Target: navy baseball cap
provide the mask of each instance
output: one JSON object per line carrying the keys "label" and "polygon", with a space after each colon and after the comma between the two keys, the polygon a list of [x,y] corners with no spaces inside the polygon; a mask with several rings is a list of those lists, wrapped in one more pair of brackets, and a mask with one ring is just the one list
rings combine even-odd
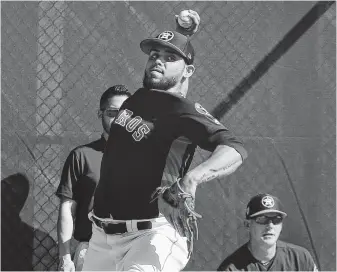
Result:
{"label": "navy baseball cap", "polygon": [[246,219],[250,219],[256,216],[268,213],[278,213],[282,215],[283,216],[287,216],[287,215],[283,210],[282,204],[280,200],[276,197],[269,194],[260,194],[255,196],[249,201],[249,202],[247,206],[246,213]]}
{"label": "navy baseball cap", "polygon": [[148,38],[144,40],[140,43],[140,48],[145,54],[149,55],[152,48],[154,48],[158,45],[168,47],[184,58],[187,64],[192,64],[194,60],[194,49],[188,37],[178,32],[174,31],[164,31],[158,35],[154,38]]}

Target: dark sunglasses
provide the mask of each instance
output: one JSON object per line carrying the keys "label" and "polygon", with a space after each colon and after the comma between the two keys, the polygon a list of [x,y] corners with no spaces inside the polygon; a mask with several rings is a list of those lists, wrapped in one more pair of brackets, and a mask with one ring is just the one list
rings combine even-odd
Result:
{"label": "dark sunglasses", "polygon": [[270,217],[263,215],[262,216],[258,216],[251,219],[253,220],[257,223],[263,225],[269,224],[269,222],[271,222],[275,225],[282,223],[283,219],[283,217],[278,215],[276,216]]}
{"label": "dark sunglasses", "polygon": [[108,109],[100,110],[99,109],[98,116],[100,117],[104,114],[106,116],[112,118],[112,117],[116,117],[119,111],[119,109],[106,108]]}

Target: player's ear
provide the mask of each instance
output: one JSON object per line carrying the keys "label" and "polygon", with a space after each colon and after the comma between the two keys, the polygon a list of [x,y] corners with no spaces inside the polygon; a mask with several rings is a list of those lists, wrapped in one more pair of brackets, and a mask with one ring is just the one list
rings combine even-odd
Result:
{"label": "player's ear", "polygon": [[101,109],[97,111],[97,114],[98,118],[101,118],[103,114],[103,111]]}
{"label": "player's ear", "polygon": [[193,74],[195,70],[195,67],[192,65],[186,65],[185,68],[184,73],[184,77],[187,78],[191,77]]}

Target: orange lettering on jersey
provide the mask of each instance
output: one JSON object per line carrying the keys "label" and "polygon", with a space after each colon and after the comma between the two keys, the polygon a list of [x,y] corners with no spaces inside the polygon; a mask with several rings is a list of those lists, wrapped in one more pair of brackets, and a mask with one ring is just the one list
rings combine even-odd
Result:
{"label": "orange lettering on jersey", "polygon": [[149,133],[150,132],[150,128],[145,124],[143,124],[132,134],[132,138],[133,137],[135,141],[139,141],[143,139],[145,135]]}
{"label": "orange lettering on jersey", "polygon": [[115,120],[114,122],[117,124],[118,124],[124,127],[126,125],[126,121],[132,116],[133,112],[129,110],[125,109],[118,115],[118,116]]}
{"label": "orange lettering on jersey", "polygon": [[127,123],[126,128],[127,131],[130,132],[134,131],[137,126],[141,123],[142,119],[140,116],[137,116],[133,118]]}

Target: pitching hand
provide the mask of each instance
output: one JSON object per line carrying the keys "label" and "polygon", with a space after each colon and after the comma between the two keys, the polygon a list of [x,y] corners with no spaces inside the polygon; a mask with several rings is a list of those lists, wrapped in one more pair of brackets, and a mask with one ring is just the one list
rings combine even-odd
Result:
{"label": "pitching hand", "polygon": [[69,272],[75,272],[75,266],[73,262],[70,258],[67,257],[69,256],[64,256],[66,257],[61,257],[60,260],[59,264],[58,271]]}
{"label": "pitching hand", "polygon": [[187,10],[189,11],[189,16],[192,20],[192,24],[191,27],[187,28],[187,29],[180,26],[178,22],[178,19],[179,15],[175,15],[176,25],[176,31],[186,36],[191,36],[196,33],[199,27],[200,23],[200,18],[199,14],[195,11],[191,10]]}

